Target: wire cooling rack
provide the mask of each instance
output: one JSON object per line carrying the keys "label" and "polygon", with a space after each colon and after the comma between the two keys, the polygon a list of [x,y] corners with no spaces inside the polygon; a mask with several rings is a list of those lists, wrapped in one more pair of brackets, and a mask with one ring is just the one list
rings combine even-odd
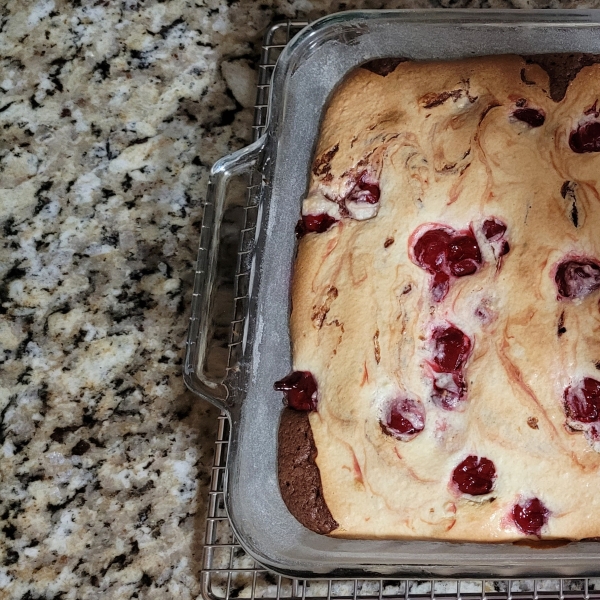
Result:
{"label": "wire cooling rack", "polygon": [[[264,568],[246,554],[234,535],[227,516],[224,503],[224,476],[226,467],[229,432],[227,417],[223,414],[218,417],[218,429],[209,495],[201,579],[202,583],[202,595],[205,600],[229,600],[234,598],[312,600],[382,600],[393,599],[416,600],[444,600],[593,599],[600,600],[600,579],[459,580],[399,580],[377,579],[333,580],[300,580],[283,577]],[[254,173],[250,176],[242,221],[240,225],[242,240],[235,279],[231,283],[234,313],[233,328],[228,347],[230,364],[234,362],[242,332],[246,282],[248,271],[246,262],[250,255],[256,217],[256,200],[261,182],[259,174]],[[295,21],[272,25],[265,35],[261,55],[253,131],[254,141],[263,133],[267,121],[271,80],[276,61],[285,46],[307,23]]]}

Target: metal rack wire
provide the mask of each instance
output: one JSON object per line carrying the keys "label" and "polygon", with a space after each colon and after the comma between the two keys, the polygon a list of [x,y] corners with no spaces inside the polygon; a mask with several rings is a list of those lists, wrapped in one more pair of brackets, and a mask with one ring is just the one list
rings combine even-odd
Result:
{"label": "metal rack wire", "polygon": [[[388,599],[421,600],[461,600],[576,599],[600,599],[600,579],[464,580],[426,580],[412,581],[381,579],[327,580],[313,580],[307,581],[287,578],[268,571],[246,554],[233,534],[225,509],[223,496],[229,434],[228,418],[223,413],[219,418],[214,461],[210,486],[201,578],[203,599],[208,600],[228,600],[236,598],[261,598],[279,600],[285,598],[296,600],[384,600]],[[241,229],[242,241],[234,284],[234,314],[232,334],[229,343],[229,365],[233,363],[241,339],[247,292],[247,284],[256,216],[258,190],[261,184],[260,176],[254,172],[249,179],[244,221]],[[267,123],[271,79],[277,58],[289,40],[305,26],[306,22],[291,21],[273,25],[266,33],[262,47],[253,130],[254,141],[262,134]]]}

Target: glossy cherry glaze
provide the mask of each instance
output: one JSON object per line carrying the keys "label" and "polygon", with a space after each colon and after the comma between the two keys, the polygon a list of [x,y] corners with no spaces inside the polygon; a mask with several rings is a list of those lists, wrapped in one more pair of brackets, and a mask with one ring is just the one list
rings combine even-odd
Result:
{"label": "glossy cherry glaze", "polygon": [[585,297],[600,288],[600,265],[596,260],[588,259],[582,259],[580,260],[567,260],[559,264],[556,270],[555,276],[555,280],[559,296],[563,298],[572,299],[580,299]]}
{"label": "glossy cherry glaze", "polygon": [[538,498],[534,498],[515,505],[512,510],[512,517],[516,525],[520,531],[527,535],[533,535],[540,536],[541,530],[548,520],[549,511]]}
{"label": "glossy cherry glaze", "polygon": [[567,417],[576,422],[583,423],[592,423],[600,421],[600,382],[592,378],[586,377],[577,384],[567,387],[564,393],[564,407]]}
{"label": "glossy cherry glaze", "polygon": [[434,276],[431,288],[434,301],[439,302],[445,297],[448,291],[451,277],[461,277],[473,274],[478,270],[482,263],[481,253],[475,237],[471,230],[457,231],[448,227],[428,229],[414,243],[412,255],[413,262]]}
{"label": "glossy cherry glaze", "polygon": [[578,153],[583,153],[600,152],[600,121],[588,121],[578,125],[577,129],[571,132],[569,138],[569,145],[572,151]]}
{"label": "glossy cherry glaze", "polygon": [[520,107],[522,108],[517,108],[513,111],[512,116],[516,119],[521,121],[527,123],[530,127],[535,128],[539,127],[543,125],[545,121],[545,113],[541,109],[537,109],[529,107]]}
{"label": "glossy cherry glaze", "polygon": [[284,403],[291,408],[300,411],[316,411],[318,401],[317,384],[312,374],[307,371],[295,371],[273,384],[276,391],[284,391]]}
{"label": "glossy cherry glaze", "polygon": [[420,401],[409,398],[399,398],[393,400],[387,408],[380,422],[381,427],[384,433],[402,441],[408,441],[413,438],[424,429],[425,423],[425,411]]}
{"label": "glossy cherry glaze", "polygon": [[452,480],[461,492],[475,496],[487,494],[492,491],[496,477],[496,471],[494,463],[487,458],[470,455],[459,464],[453,471]]}
{"label": "glossy cherry glaze", "polygon": [[333,226],[338,221],[334,218],[327,214],[323,213],[324,214],[312,215],[303,215],[296,225],[295,231],[297,238],[301,238],[308,233],[314,232],[315,233],[323,233]]}

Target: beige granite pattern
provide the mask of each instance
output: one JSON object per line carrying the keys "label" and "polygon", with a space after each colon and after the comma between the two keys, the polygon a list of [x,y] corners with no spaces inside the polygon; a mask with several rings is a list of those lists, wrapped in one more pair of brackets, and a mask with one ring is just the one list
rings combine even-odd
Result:
{"label": "beige granite pattern", "polygon": [[[195,598],[200,595],[199,558],[217,412],[184,390],[181,373],[195,255],[208,170],[215,160],[250,141],[255,70],[262,32],[274,19],[315,17],[343,8],[380,8],[384,2],[328,2],[324,0],[195,0],[156,1],[8,0],[0,10],[0,420],[0,597],[9,599],[134,598]],[[385,2],[388,7],[444,6],[547,7],[597,6],[599,2],[543,2],[491,0]]]}

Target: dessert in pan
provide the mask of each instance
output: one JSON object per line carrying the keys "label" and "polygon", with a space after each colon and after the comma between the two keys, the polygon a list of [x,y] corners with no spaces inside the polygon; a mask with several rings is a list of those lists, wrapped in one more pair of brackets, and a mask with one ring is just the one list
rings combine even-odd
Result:
{"label": "dessert in pan", "polygon": [[576,540],[600,536],[600,153],[600,64],[590,55],[491,56],[451,62],[376,61],[352,72],[333,95],[322,124],[308,189],[297,230],[299,241],[293,277],[290,321],[294,370],[275,384],[286,399],[279,432],[279,479],[283,500],[300,523],[317,532],[342,537],[492,542],[545,539]]}

